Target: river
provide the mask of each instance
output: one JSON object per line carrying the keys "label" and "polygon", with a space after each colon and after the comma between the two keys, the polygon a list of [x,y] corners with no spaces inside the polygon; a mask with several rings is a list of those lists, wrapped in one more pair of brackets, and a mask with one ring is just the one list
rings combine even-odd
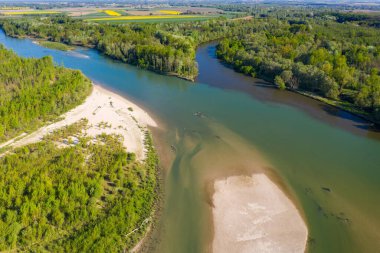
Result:
{"label": "river", "polygon": [[95,82],[124,96],[142,106],[159,122],[160,128],[153,130],[154,137],[164,169],[164,203],[159,227],[154,235],[155,241],[153,245],[156,252],[204,252],[209,250],[212,238],[211,199],[213,179],[231,175],[248,174],[258,171],[264,171],[283,189],[299,208],[308,226],[310,238],[308,252],[377,252],[380,246],[380,133],[370,129],[369,124],[359,118],[297,94],[268,87],[261,81],[243,76],[222,65],[214,56],[215,44],[201,46],[197,52],[200,74],[195,83],[172,77],[163,76],[112,60],[91,49],[79,48],[72,52],[64,52],[43,48],[27,39],[21,40],[7,37],[0,31],[0,42],[23,57],[40,57],[51,54],[56,63],[70,68],[79,69]]}

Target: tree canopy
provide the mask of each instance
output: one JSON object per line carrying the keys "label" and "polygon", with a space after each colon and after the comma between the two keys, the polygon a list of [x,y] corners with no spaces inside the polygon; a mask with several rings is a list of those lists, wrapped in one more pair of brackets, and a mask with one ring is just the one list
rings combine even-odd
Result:
{"label": "tree canopy", "polygon": [[53,120],[63,113],[71,109],[82,102],[90,92],[91,88],[91,83],[87,78],[82,75],[80,71],[67,69],[59,66],[55,66],[51,57],[44,57],[40,59],[33,59],[21,58],[11,51],[6,49],[0,44],[0,142],[11,138],[24,131],[32,130],[50,120]]}
{"label": "tree canopy", "polygon": [[[156,184],[156,174],[157,158],[148,133],[146,137],[147,159],[143,162],[136,161],[133,154],[127,153],[122,145],[120,136],[103,134],[94,139],[82,135],[82,130],[88,125],[85,119],[72,125],[56,131],[46,137],[40,142],[16,149],[0,159],[0,250],[11,250],[37,252],[43,251],[58,252],[118,252],[132,248],[144,231],[153,208]],[[69,140],[75,137],[80,140],[76,143]]]}
{"label": "tree canopy", "polygon": [[370,115],[371,120],[380,122],[380,109],[379,105],[380,95],[380,78],[379,74],[380,58],[380,30],[369,27],[362,27],[350,24],[341,24],[334,21],[312,18],[299,22],[288,19],[267,18],[251,21],[256,24],[253,32],[223,39],[217,46],[217,56],[232,66],[238,71],[246,74],[259,77],[275,83],[281,88],[285,86],[291,89],[309,91],[324,97],[348,103],[359,108]]}
{"label": "tree canopy", "polygon": [[79,45],[89,47],[94,47],[106,55],[118,60],[146,69],[157,72],[162,74],[173,75],[190,80],[194,80],[198,73],[197,63],[195,61],[195,55],[196,47],[201,43],[240,33],[245,33],[249,25],[241,26],[242,21],[221,19],[206,21],[189,22],[179,23],[133,23],[121,24],[91,23],[80,20],[67,17],[54,17],[48,18],[2,19],[0,24],[8,36],[21,37],[27,36],[72,45]]}

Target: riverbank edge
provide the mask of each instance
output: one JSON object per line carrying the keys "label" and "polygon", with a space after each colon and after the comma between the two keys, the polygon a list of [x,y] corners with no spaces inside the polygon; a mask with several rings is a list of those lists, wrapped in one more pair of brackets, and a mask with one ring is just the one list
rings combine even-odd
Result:
{"label": "riverbank edge", "polygon": [[[286,88],[287,91],[295,93],[303,96],[323,103],[334,108],[336,108],[351,114],[369,123],[372,123],[374,128],[379,128],[380,130],[380,122],[379,122],[374,119],[366,112],[362,110],[361,110],[354,105],[347,102],[342,101],[338,101],[323,97],[311,92],[301,90],[297,90],[289,88]],[[274,88],[278,87],[274,84],[269,82],[263,79],[259,79],[261,80],[269,84],[266,85]],[[241,72],[236,72],[239,73]]]}
{"label": "riverbank edge", "polygon": [[[309,98],[316,100],[333,107],[342,110],[371,123],[372,123],[375,127],[380,129],[380,121],[377,121],[367,113],[364,111],[359,109],[354,105],[347,103],[349,102],[338,101],[330,99],[314,94],[315,93],[300,90],[286,89],[290,91]],[[274,84],[272,86],[276,87]]]}
{"label": "riverbank edge", "polygon": [[152,133],[149,129],[146,132],[146,141],[145,145],[148,151],[153,153],[155,157],[154,163],[155,169],[155,182],[156,182],[154,191],[155,195],[153,196],[154,200],[149,217],[146,219],[148,222],[142,224],[139,228],[139,234],[135,243],[129,247],[125,249],[132,253],[144,252],[148,252],[147,248],[154,246],[154,234],[157,228],[156,227],[159,223],[164,201],[164,176],[162,167],[160,165],[160,161],[157,150],[154,145]]}
{"label": "riverbank edge", "polygon": [[[375,128],[380,129],[380,121],[378,121],[372,117],[365,111],[358,108],[358,107],[351,103],[343,101],[339,101],[320,96],[312,92],[301,90],[292,89],[286,86],[286,90],[312,99],[321,102],[325,104],[344,111],[349,113],[373,124]],[[233,70],[237,73],[247,76],[251,77],[251,76],[243,73],[236,70],[233,65],[229,64],[222,59],[218,57],[216,57],[219,62],[225,66]],[[252,77],[262,81],[269,87],[278,88],[274,83],[264,77],[260,76],[261,77]]]}

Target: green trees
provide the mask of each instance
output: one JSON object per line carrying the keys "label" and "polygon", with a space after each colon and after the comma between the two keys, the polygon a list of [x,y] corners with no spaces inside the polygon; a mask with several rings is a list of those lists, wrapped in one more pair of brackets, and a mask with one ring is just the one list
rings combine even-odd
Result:
{"label": "green trees", "polygon": [[160,73],[174,75],[193,80],[197,73],[197,67],[195,61],[195,47],[194,40],[190,40],[179,33],[175,35],[167,32],[157,25],[149,24],[116,25],[100,24],[94,24],[63,17],[56,18],[36,20],[2,20],[2,27],[8,35],[17,37],[27,35],[49,40],[50,41],[64,43],[71,45],[80,45],[90,47],[94,47],[106,55],[118,60]]}
{"label": "green trees", "polygon": [[289,87],[293,89],[297,87],[298,87],[297,81],[293,78],[293,72],[290,70],[284,70],[281,74],[280,76],[284,83],[284,85]]}
{"label": "green trees", "polygon": [[205,21],[178,23],[145,24],[143,23],[114,25],[83,22],[83,20],[72,19],[67,17],[54,17],[52,18],[18,19],[0,20],[0,24],[6,33],[10,36],[19,37],[28,36],[71,45],[78,45],[95,48],[109,57],[146,69],[163,74],[172,75],[191,80],[194,80],[198,73],[198,69],[195,60],[195,52],[198,45],[205,42],[241,33],[248,33],[251,29],[252,25],[243,21],[235,21],[222,19]]}
{"label": "green trees", "polygon": [[377,118],[378,116],[380,105],[380,77],[377,70],[373,69],[370,75],[366,78],[364,82],[361,86],[356,98],[356,103],[361,106],[366,108],[376,113]]}
{"label": "green trees", "polygon": [[[253,34],[246,34],[221,40],[217,47],[217,56],[234,67],[237,71],[247,74],[253,74],[273,82],[281,89],[288,87],[295,90],[301,90],[313,92],[320,96],[325,97],[338,101],[344,100],[358,106],[365,112],[370,114],[372,119],[378,120],[379,116],[378,94],[379,72],[378,68],[380,60],[378,50],[380,43],[377,39],[380,35],[380,31],[373,28],[355,27],[351,25],[338,24],[333,21],[327,21],[322,19],[312,18],[302,21],[308,26],[301,26],[295,21],[285,19],[281,20],[268,18],[264,20],[252,21],[255,28]],[[352,37],[352,32],[360,32],[362,36],[360,40],[356,37]]]}
{"label": "green trees", "polygon": [[19,57],[11,51],[7,50],[0,44],[0,142],[13,137],[20,133],[37,127],[48,120],[52,120],[61,114],[81,103],[91,90],[91,82],[78,71],[66,69],[62,67],[55,67],[51,57],[44,57],[40,59],[24,59]]}
{"label": "green trees", "polygon": [[[372,115],[377,110],[376,106],[368,106],[370,98],[376,89],[370,80],[372,68],[378,69],[380,62],[380,51],[379,30],[371,27],[335,22],[329,14],[317,9],[314,13],[297,9],[284,10],[280,8],[271,9],[264,15],[265,10],[250,10],[258,17],[250,20],[234,20],[218,19],[194,22],[150,24],[135,23],[115,25],[105,24],[93,24],[65,17],[59,17],[39,19],[1,20],[0,24],[9,36],[30,36],[69,44],[93,47],[113,58],[150,70],[169,75],[173,75],[192,80],[196,77],[198,71],[195,59],[195,49],[200,43],[222,38],[217,47],[217,56],[240,72],[250,76],[259,77],[274,82],[276,77],[282,88],[287,87],[291,89],[308,91],[333,100],[338,103],[344,100]],[[16,119],[11,119],[10,124],[16,127],[19,123]],[[0,128],[0,133],[5,130]]]}
{"label": "green trees", "polygon": [[[146,147],[148,151],[146,162],[141,163],[125,152],[119,136],[105,135],[98,136],[96,142],[79,134],[86,125],[85,120],[53,133],[40,142],[17,149],[12,153],[0,158],[0,250],[67,252],[103,252],[107,251],[118,252],[132,247],[144,230],[144,227],[127,237],[128,233],[141,226],[151,214],[154,202],[156,183],[156,174],[157,158],[148,133]],[[57,147],[57,143],[61,143],[72,136],[79,136],[79,144]]]}
{"label": "green trees", "polygon": [[[152,145],[151,137],[147,132],[146,141],[147,159],[143,162],[136,161],[134,154],[127,153],[122,145],[122,136],[102,134],[94,140],[82,135],[82,130],[86,127],[87,121],[83,120],[49,135],[40,142],[16,149],[0,157],[0,251],[61,252],[103,252],[107,251],[118,252],[129,249],[139,240],[147,225],[147,221],[152,213],[155,198],[157,157]],[[44,57],[40,59],[23,59],[0,45],[0,141],[4,141],[22,132],[34,129],[49,121],[54,120],[60,115],[82,102],[91,90],[91,82],[79,72],[54,65],[51,57]],[[79,143],[64,143],[64,139],[75,137],[79,139]],[[75,31],[76,38],[84,41],[80,31]],[[56,32],[52,31],[53,36],[58,36]],[[31,28],[25,24],[25,29]]]}
{"label": "green trees", "polygon": [[284,90],[286,87],[286,85],[284,81],[281,77],[282,76],[276,76],[274,80],[274,82],[280,90]]}

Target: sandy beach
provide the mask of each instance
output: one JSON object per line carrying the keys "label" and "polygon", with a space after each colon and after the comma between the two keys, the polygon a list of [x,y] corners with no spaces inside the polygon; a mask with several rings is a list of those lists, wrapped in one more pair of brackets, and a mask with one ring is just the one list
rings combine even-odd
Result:
{"label": "sandy beach", "polygon": [[122,135],[124,139],[123,144],[127,151],[135,153],[138,160],[143,160],[145,156],[144,141],[147,126],[157,127],[156,122],[143,110],[133,103],[122,97],[95,84],[91,95],[86,99],[84,103],[70,111],[62,115],[63,119],[54,123],[43,127],[32,133],[27,135],[23,134],[15,138],[4,143],[0,144],[0,148],[7,146],[13,148],[18,147],[39,141],[42,137],[51,132],[66,125],[72,124],[83,118],[88,119],[88,124],[91,126],[86,130],[85,135],[94,137],[102,133],[111,134],[118,134]]}
{"label": "sandy beach", "polygon": [[305,252],[308,234],[307,228],[301,216],[296,208],[287,196],[264,174],[253,174],[251,177],[247,176],[234,176],[221,180],[217,180],[214,184],[215,191],[213,197],[213,206],[214,238],[212,246],[214,252],[222,253],[225,252],[287,252]]}

